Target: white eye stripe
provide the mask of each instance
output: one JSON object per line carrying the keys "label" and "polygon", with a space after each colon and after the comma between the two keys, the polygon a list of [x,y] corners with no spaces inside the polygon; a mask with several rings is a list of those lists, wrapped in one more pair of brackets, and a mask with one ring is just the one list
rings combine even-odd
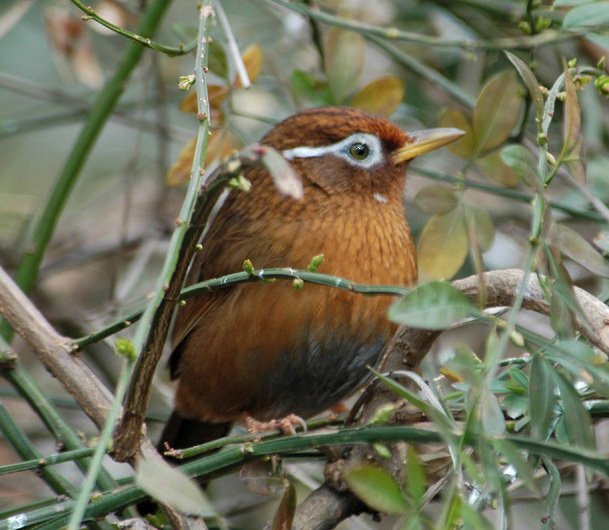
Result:
{"label": "white eye stripe", "polygon": [[[363,167],[367,169],[382,162],[383,158],[382,146],[379,138],[372,134],[368,133],[356,133],[336,143],[326,146],[315,147],[303,146],[283,151],[283,155],[286,159],[291,160],[297,158],[313,158],[323,156],[328,154],[332,154],[347,161],[354,166]],[[349,153],[349,147],[356,143],[361,143],[367,145],[369,149],[369,154],[364,160],[355,160]]]}

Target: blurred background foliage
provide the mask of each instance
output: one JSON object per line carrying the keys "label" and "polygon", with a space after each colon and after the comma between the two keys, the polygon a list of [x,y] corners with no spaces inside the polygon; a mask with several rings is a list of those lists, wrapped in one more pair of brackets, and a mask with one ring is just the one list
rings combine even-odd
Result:
{"label": "blurred background foliage", "polygon": [[[222,0],[222,4],[253,86],[245,89],[235,69],[227,33],[217,21],[213,25],[208,78],[212,133],[204,163],[211,169],[235,150],[256,141],[275,123],[298,110],[319,105],[351,105],[389,117],[408,131],[435,126],[457,126],[469,134],[446,149],[412,162],[404,199],[419,251],[419,269],[422,280],[448,280],[486,270],[517,267],[549,274],[548,296],[554,306],[550,319],[522,310],[516,321],[551,341],[573,341],[571,353],[599,368],[591,382],[582,377],[581,364],[571,369],[533,353],[519,367],[477,371],[480,360],[494,346],[479,322],[444,334],[422,368],[429,381],[439,377],[452,406],[472,414],[467,394],[478,384],[511,431],[592,447],[606,453],[605,355],[578,341],[573,322],[586,311],[573,301],[572,285],[582,286],[604,301],[608,298],[606,260],[609,187],[607,68],[609,2],[499,0],[341,0],[290,2],[279,0]],[[177,55],[147,49],[79,174],[48,248],[31,296],[61,333],[79,338],[142,306],[158,275],[192,164],[197,123],[195,94],[179,90],[179,78],[193,73],[193,54]],[[116,69],[129,40],[89,19],[68,0],[5,0],[0,10],[0,263],[14,272],[30,242],[33,224],[47,204],[50,191],[102,86]],[[551,467],[520,466],[510,490],[513,527],[529,525],[563,528],[602,528],[606,515],[607,476],[582,473],[576,464],[561,465],[563,484],[537,498],[524,488],[533,482],[546,493]],[[208,491],[217,511],[238,527],[259,528],[277,510],[278,497],[259,497],[232,477],[218,481]],[[16,338],[21,367],[86,443],[95,442],[96,429]],[[40,476],[24,472],[0,478],[0,528],[13,513],[55,502]],[[2,405],[42,454],[55,453],[57,440],[18,393],[3,355]],[[373,504],[366,482],[376,484],[393,503],[378,506],[399,516],[424,496],[415,483],[424,481],[412,455],[410,490],[402,493],[375,468],[352,475],[352,488]],[[153,41],[175,47],[196,38],[196,11],[193,1],[173,1]],[[147,2],[128,0],[89,1],[97,15],[133,32]],[[121,364],[109,341],[88,346],[83,358],[113,387]],[[485,521],[465,510],[459,515],[466,526],[501,526],[492,489],[473,489],[468,505],[484,510]],[[284,465],[297,488],[299,500],[324,479],[320,462]],[[170,408],[171,392],[166,372],[160,369],[150,416],[151,434]],[[243,482],[254,492],[270,494],[282,489],[280,479],[261,480],[267,468],[244,472]],[[425,518],[451,521],[441,497],[424,510]],[[56,468],[75,486],[83,479],[76,465],[62,464]],[[0,465],[19,460],[7,442],[0,440]],[[531,388],[549,399],[545,408],[530,404]],[[114,477],[130,477],[130,469],[107,461]],[[500,356],[518,356],[524,351],[516,339]],[[345,528],[376,526],[369,518],[343,523]],[[505,447],[502,458],[513,467],[523,462]],[[380,524],[388,528],[395,524],[395,517]]]}

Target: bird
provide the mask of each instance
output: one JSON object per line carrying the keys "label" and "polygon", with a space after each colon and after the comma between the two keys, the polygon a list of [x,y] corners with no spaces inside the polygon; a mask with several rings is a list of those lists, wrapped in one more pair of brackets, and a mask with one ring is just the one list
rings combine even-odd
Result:
{"label": "bird", "polygon": [[[417,280],[416,252],[403,201],[406,167],[411,159],[460,138],[464,131],[448,128],[406,132],[387,119],[349,107],[319,107],[298,112],[275,125],[259,142],[280,152],[303,182],[303,198],[280,197],[268,171],[261,167],[248,168],[244,175],[251,183],[250,191],[232,191],[206,234],[186,281],[190,284],[242,270],[246,259],[257,268],[286,267],[305,270],[314,256],[324,254],[323,272],[359,283],[413,286]],[[227,435],[232,424],[246,417],[262,422],[286,417],[306,419],[338,403],[363,385],[397,327],[386,316],[392,296],[367,296],[310,283],[296,291],[290,281],[252,282],[198,295],[188,300],[177,312],[172,337],[173,352],[168,363],[172,379],[177,379],[174,409],[161,435],[158,450],[186,448]]]}

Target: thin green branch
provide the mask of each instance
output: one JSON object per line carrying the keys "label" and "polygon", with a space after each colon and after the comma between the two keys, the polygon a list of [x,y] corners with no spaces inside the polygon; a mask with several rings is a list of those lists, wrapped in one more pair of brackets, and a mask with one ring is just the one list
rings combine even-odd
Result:
{"label": "thin green branch", "polygon": [[[196,225],[197,207],[205,208],[219,190],[216,188],[207,190],[209,178],[203,169],[210,129],[210,110],[207,86],[207,68],[213,0],[205,0],[200,7],[196,57],[194,70],[197,99],[197,116],[199,120],[199,126],[188,188],[170,243],[168,252],[152,298],[148,304],[136,331],[134,339],[134,346],[139,355],[131,377],[131,382],[125,403],[122,419],[115,436],[115,457],[121,460],[131,459],[137,449],[141,435],[141,428],[148,404],[154,371],[162,353],[170,321],[191,256],[182,256],[183,247],[187,234],[192,232],[192,224]],[[191,242],[193,254],[196,242]],[[223,180],[220,190],[224,188]]]}
{"label": "thin green branch", "polygon": [[[26,371],[21,368],[15,361],[7,362],[0,351],[0,372],[4,378],[12,384],[27,401],[49,429],[56,440],[68,451],[77,451],[85,449],[83,441],[70,427],[63,419],[46,396],[38,387]],[[106,469],[102,469],[97,482],[98,487],[102,490],[112,489],[118,487],[116,482]],[[82,459],[77,462],[78,467],[85,472],[89,469],[89,459]]]}
{"label": "thin green branch", "polygon": [[372,35],[365,35],[368,40],[391,56],[397,62],[409,70],[420,76],[434,85],[444,88],[447,92],[459,102],[469,108],[473,108],[475,104],[476,98],[466,92],[457,84],[445,77],[435,70],[425,65],[407,54],[392,44]]}
{"label": "thin green branch", "polygon": [[90,456],[94,453],[94,448],[83,448],[80,449],[69,451],[24,461],[17,463],[0,466],[0,475],[9,474],[30,470],[35,470],[39,471],[45,467],[71,461],[78,461]]}
{"label": "thin green branch", "polygon": [[[242,283],[266,281],[277,279],[288,280],[302,279],[305,283],[316,284],[369,295],[386,295],[403,296],[409,292],[409,288],[397,286],[371,285],[358,284],[339,277],[289,268],[271,268],[254,270],[251,274],[246,272],[239,272],[197,283],[182,290],[179,299],[184,300],[204,293],[237,285]],[[141,318],[142,314],[141,310],[132,313],[126,317],[109,325],[98,332],[76,339],[74,344],[80,350],[90,344],[98,342],[130,326]]]}
{"label": "thin green branch", "polygon": [[[43,454],[38,451],[29,440],[27,436],[13,419],[4,406],[0,403],[0,428],[5,438],[24,460],[35,460],[44,458]],[[74,498],[78,495],[78,489],[73,486],[64,476],[55,469],[47,468],[42,468],[40,472],[42,478],[56,493],[65,495]]]}
{"label": "thin green branch", "polygon": [[[285,454],[325,446],[369,444],[379,442],[404,441],[414,443],[443,444],[440,435],[436,432],[404,426],[377,426],[373,427],[350,428],[331,433],[313,433],[279,437],[275,439],[259,442],[246,442],[181,466],[180,469],[189,475],[204,477],[224,471],[268,455]],[[562,444],[532,440],[518,436],[503,437],[520,449],[531,453],[565,461],[582,464],[609,476],[609,460],[603,455],[594,451],[572,447]],[[86,508],[84,520],[89,521],[115,511],[123,506],[140,501],[145,497],[145,493],[135,485],[104,495]],[[74,503],[66,502],[28,514],[28,521],[41,522],[55,517],[59,510],[67,512]],[[59,528],[66,522],[66,516],[62,516],[42,528],[49,530]],[[471,436],[465,443],[470,446],[477,447],[481,440],[476,436]],[[0,520],[0,530],[8,530],[6,524]],[[53,508],[59,509],[53,512]]]}
{"label": "thin green branch", "polygon": [[[85,13],[83,20],[87,20],[91,19],[103,26],[143,46],[165,54],[171,56],[177,56],[189,53],[195,49],[197,44],[195,40],[187,45],[181,44],[177,47],[167,46],[157,43],[149,38],[130,31],[114,24],[97,14],[93,8],[89,6],[85,6],[80,0],[70,0],[76,7]],[[139,33],[148,33],[138,28]]]}
{"label": "thin green branch", "polygon": [[91,462],[85,481],[80,490],[68,523],[67,530],[78,530],[83,519],[83,515],[87,506],[89,499],[102,468],[102,459],[108,451],[110,442],[114,428],[115,422],[120,412],[123,398],[128,387],[132,361],[127,361],[119,377],[112,406],[96,447]]}
{"label": "thin green branch", "polygon": [[[103,88],[84,125],[52,190],[51,195],[41,215],[35,223],[32,235],[16,273],[17,283],[26,294],[30,292],[36,281],[43,256],[65,205],[83,166],[113,108],[124,90],[129,77],[141,59],[144,48],[138,44],[132,44],[126,52],[116,72]],[[147,9],[138,28],[138,33],[146,35],[154,32],[171,0],[154,0]],[[0,325],[0,333],[9,343],[14,332],[5,320]]]}
{"label": "thin green branch", "polygon": [[305,16],[315,19],[325,24],[360,33],[363,35],[377,37],[388,40],[414,43],[426,46],[457,48],[469,50],[529,49],[549,44],[578,38],[582,36],[583,32],[547,31],[537,35],[517,37],[513,37],[485,40],[454,40],[398,30],[397,28],[385,28],[337,16],[317,9],[313,9],[305,4],[286,0],[265,0]]}
{"label": "thin green branch", "polygon": [[[411,166],[410,170],[425,177],[438,181],[445,182],[495,195],[504,197],[530,204],[534,197],[528,194],[513,189],[505,188],[471,180],[458,178],[431,170],[414,166]],[[599,222],[604,222],[604,217],[593,211],[578,209],[559,201],[547,201],[550,207],[578,218]]]}

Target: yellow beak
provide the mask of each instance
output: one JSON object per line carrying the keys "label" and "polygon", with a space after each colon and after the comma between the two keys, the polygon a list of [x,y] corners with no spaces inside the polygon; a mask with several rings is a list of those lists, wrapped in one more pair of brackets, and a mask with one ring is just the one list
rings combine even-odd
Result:
{"label": "yellow beak", "polygon": [[434,128],[436,129],[421,130],[408,133],[411,141],[403,146],[395,150],[392,154],[393,162],[397,165],[423,154],[439,148],[452,142],[458,139],[465,134],[465,131],[455,128]]}

